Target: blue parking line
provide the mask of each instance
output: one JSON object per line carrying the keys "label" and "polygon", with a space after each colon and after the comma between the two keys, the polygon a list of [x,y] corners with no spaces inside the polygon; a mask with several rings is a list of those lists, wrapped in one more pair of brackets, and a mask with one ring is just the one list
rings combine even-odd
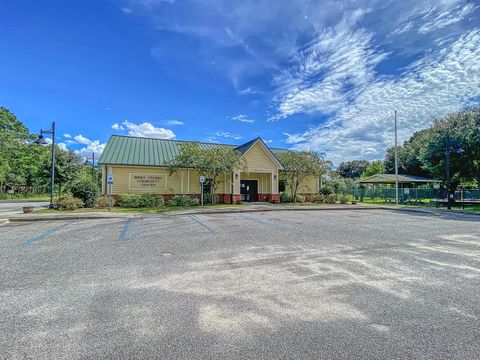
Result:
{"label": "blue parking line", "polygon": [[192,220],[196,223],[202,226],[206,229],[212,234],[216,233],[215,232],[215,231],[205,224],[201,222],[198,218],[193,215],[189,215],[186,217]]}
{"label": "blue parking line", "polygon": [[282,228],[282,225],[272,222],[268,220],[263,219],[259,219],[249,215],[243,214],[239,214],[243,217],[253,221],[259,223],[263,225],[269,225],[273,228],[275,229]]}
{"label": "blue parking line", "polygon": [[74,221],[61,225],[50,229],[49,229],[46,231],[35,237],[25,241],[24,244],[27,245],[33,245],[34,243],[46,238],[47,237],[52,234],[68,226],[74,222]]}
{"label": "blue parking line", "polygon": [[120,240],[126,240],[126,236],[129,226],[133,220],[134,219],[130,218],[126,220],[123,228],[120,234],[119,239]]}

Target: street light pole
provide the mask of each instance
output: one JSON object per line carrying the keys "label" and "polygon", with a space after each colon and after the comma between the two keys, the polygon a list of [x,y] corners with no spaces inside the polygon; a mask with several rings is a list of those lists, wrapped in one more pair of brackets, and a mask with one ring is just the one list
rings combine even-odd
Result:
{"label": "street light pole", "polygon": [[394,120],[395,126],[395,150],[394,154],[395,158],[395,187],[396,205],[400,204],[399,203],[399,198],[398,179],[398,148],[397,129],[397,110],[394,110],[394,116],[395,122]]}
{"label": "street light pole", "polygon": [[92,152],[92,157],[90,158],[91,157],[86,157],[86,161],[85,164],[87,164],[88,160],[92,159],[92,179],[94,182],[95,176],[94,172],[95,166],[95,154],[96,153]]}
{"label": "street light pole", "polygon": [[45,134],[51,134],[52,136],[51,151],[51,173],[50,196],[50,203],[49,208],[52,209],[54,208],[54,203],[53,199],[54,195],[54,187],[55,165],[55,122],[52,122],[51,126],[52,127],[48,130],[41,129],[40,132],[39,139],[34,142],[41,145],[46,145],[47,143],[43,138],[44,133]]}

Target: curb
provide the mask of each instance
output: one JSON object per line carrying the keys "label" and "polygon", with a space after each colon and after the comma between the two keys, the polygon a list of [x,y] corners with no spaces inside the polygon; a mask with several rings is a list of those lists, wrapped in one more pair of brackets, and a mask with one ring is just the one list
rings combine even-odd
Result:
{"label": "curb", "polygon": [[49,203],[50,200],[33,200],[23,199],[17,200],[18,199],[13,199],[11,200],[0,200],[0,203]]}
{"label": "curb", "polygon": [[[178,212],[162,213],[162,215],[167,216],[174,216],[193,215],[198,214],[202,215],[207,214],[215,214],[236,213],[259,212],[286,211],[332,211],[353,210],[391,210],[386,207],[374,207],[368,206],[366,207],[354,205],[353,206],[337,207],[297,207],[285,208],[264,208],[246,209],[248,208],[240,209],[232,209],[224,210],[220,209],[216,210],[204,210],[206,211],[198,210]],[[399,208],[394,210],[400,210]]]}
{"label": "curb", "polygon": [[117,219],[125,219],[132,218],[140,216],[136,214],[131,214],[127,216],[86,216],[82,215],[72,216],[46,216],[24,217],[17,217],[6,219],[8,223],[9,222],[27,222],[46,221],[69,220],[94,220]]}
{"label": "curb", "polygon": [[125,215],[117,214],[115,215],[111,214],[107,216],[103,215],[94,216],[81,214],[69,215],[54,215],[45,216],[39,215],[35,216],[18,216],[5,219],[0,219],[0,226],[10,222],[27,222],[46,221],[69,220],[94,220],[117,219],[122,219],[135,218],[145,216],[160,216],[169,217],[191,215],[226,214],[283,211],[343,211],[347,210],[360,211],[364,210],[373,211],[388,211],[411,212],[424,213],[434,215],[467,215],[480,216],[480,213],[475,213],[455,211],[451,212],[441,210],[420,208],[400,208],[384,206],[376,206],[348,205],[346,206],[330,206],[314,207],[304,206],[275,208],[277,207],[253,208],[221,208],[213,210],[206,209],[204,210],[193,210],[165,212],[160,212],[148,214],[142,213],[130,213]]}

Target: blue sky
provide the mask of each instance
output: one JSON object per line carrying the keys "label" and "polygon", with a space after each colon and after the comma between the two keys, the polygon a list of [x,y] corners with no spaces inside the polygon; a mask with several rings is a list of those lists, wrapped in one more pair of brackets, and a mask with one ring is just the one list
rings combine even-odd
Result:
{"label": "blue sky", "polygon": [[480,102],[480,3],[468,0],[342,1],[291,0],[287,1],[237,0],[164,0],[12,1],[0,0],[0,82],[0,105],[10,108],[33,132],[57,120],[60,144],[85,154],[95,151],[98,156],[111,133],[240,144],[260,135],[271,146],[320,151],[336,163],[347,160],[384,158],[385,149],[393,144],[393,109],[399,110],[400,140],[407,139],[414,131],[427,126],[433,118]]}

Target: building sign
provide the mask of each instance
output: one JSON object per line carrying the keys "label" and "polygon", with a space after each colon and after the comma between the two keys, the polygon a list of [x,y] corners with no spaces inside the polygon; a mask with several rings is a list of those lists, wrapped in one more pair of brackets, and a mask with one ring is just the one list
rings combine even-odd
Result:
{"label": "building sign", "polygon": [[129,173],[129,189],[132,190],[149,190],[147,191],[161,190],[166,188],[166,174],[140,173]]}

